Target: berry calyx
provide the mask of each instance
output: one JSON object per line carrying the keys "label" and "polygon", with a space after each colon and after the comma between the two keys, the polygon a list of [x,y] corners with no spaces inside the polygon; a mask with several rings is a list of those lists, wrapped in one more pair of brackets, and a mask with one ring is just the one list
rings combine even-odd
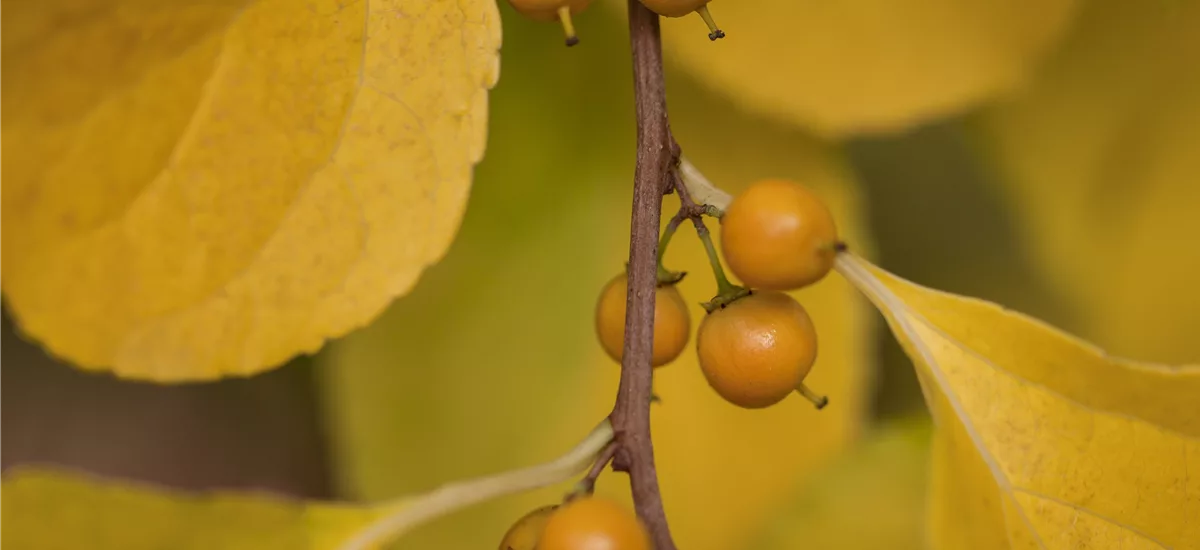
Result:
{"label": "berry calyx", "polygon": [[697,337],[697,351],[701,370],[710,386],[725,400],[740,407],[752,409],[768,407],[781,401],[794,391],[799,391],[821,408],[825,399],[807,390],[802,383],[814,364],[817,354],[817,338],[814,325],[805,308],[793,298],[781,292],[754,290],[749,294],[707,314],[701,323]]}
{"label": "berry calyx", "polygon": [[640,0],[643,5],[662,16],[669,17],[681,17],[694,12],[700,15],[710,30],[709,39],[714,41],[725,37],[725,33],[719,29],[708,10],[707,5],[711,0]]}
{"label": "berry calyx", "polygon": [[583,10],[590,4],[592,0],[509,0],[510,4],[520,13],[531,19],[548,22],[557,20],[561,23],[564,32],[566,46],[572,46],[578,44],[579,40],[574,28],[571,16]]}
{"label": "berry calyx", "polygon": [[573,500],[563,505],[551,515],[544,528],[537,549],[544,550],[650,550],[651,546],[649,535],[644,525],[631,510],[615,501],[606,498],[593,496]]}
{"label": "berry calyx", "polygon": [[[657,367],[667,364],[679,356],[687,345],[691,328],[689,308],[675,284],[657,284],[655,293],[654,332],[651,365]],[[609,356],[618,362],[622,361],[624,348],[624,331],[628,285],[627,274],[622,273],[608,282],[601,291],[596,307],[595,320],[597,335],[602,347]]]}
{"label": "berry calyx", "polygon": [[548,505],[536,509],[518,519],[506,533],[497,550],[537,550],[537,546],[545,526],[553,513],[558,509],[559,505]]}
{"label": "berry calyx", "polygon": [[842,249],[833,216],[822,201],[809,189],[792,181],[781,179],[764,179],[753,184],[735,196],[721,218],[721,246],[727,265],[737,278],[750,287],[784,291],[798,289],[812,284],[824,277],[832,268],[837,252]]}

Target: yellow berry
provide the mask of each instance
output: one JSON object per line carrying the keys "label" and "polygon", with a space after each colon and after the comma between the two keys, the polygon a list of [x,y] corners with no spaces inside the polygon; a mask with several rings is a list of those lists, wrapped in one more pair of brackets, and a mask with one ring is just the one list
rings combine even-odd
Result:
{"label": "yellow berry", "polygon": [[[691,327],[688,306],[678,289],[673,284],[661,284],[656,287],[652,360],[652,366],[658,367],[669,363],[681,354],[688,342]],[[628,285],[627,275],[623,273],[610,280],[602,290],[597,304],[595,318],[596,331],[602,347],[609,356],[619,362],[623,359],[624,331]]]}
{"label": "yellow berry", "polygon": [[727,265],[736,277],[750,287],[777,290],[792,290],[807,286],[823,278],[833,266],[839,240],[833,216],[821,200],[807,188],[791,181],[779,179],[767,179],[755,183],[734,197],[721,219],[721,246]]}
{"label": "yellow berry", "polygon": [[510,4],[520,13],[534,20],[546,22],[558,21],[562,24],[566,40],[566,45],[573,46],[579,41],[574,28],[571,16],[582,11],[590,4],[592,0],[509,0]]}
{"label": "yellow berry", "polygon": [[763,408],[776,404],[797,389],[812,367],[817,355],[817,340],[814,325],[805,308],[793,298],[780,292],[755,290],[750,294],[706,315],[697,332],[697,350],[700,367],[709,385],[725,400],[743,408]]}
{"label": "yellow berry", "polygon": [[537,550],[650,550],[651,545],[648,533],[642,523],[630,509],[610,499],[592,496],[570,501],[552,514],[543,531]]}
{"label": "yellow berry", "polygon": [[548,505],[536,509],[517,520],[505,535],[500,544],[498,550],[536,550],[538,542],[546,524],[551,516],[557,509],[558,505]]}
{"label": "yellow berry", "polygon": [[717,27],[708,10],[707,5],[712,0],[640,0],[642,4],[659,15],[667,17],[682,17],[694,12],[700,15],[710,30],[709,39],[714,40],[725,37],[725,33]]}

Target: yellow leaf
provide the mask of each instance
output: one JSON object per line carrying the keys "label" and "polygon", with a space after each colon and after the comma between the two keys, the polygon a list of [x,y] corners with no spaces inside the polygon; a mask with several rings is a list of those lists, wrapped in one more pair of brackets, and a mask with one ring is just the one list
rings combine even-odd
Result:
{"label": "yellow leaf", "polygon": [[[592,329],[594,306],[602,285],[622,268],[627,256],[634,151],[626,34],[621,23],[599,11],[578,22],[587,47],[568,50],[545,39],[557,30],[516,18],[506,19],[505,82],[492,96],[493,144],[480,168],[470,210],[453,249],[412,294],[397,303],[375,324],[340,341],[321,359],[342,490],[354,496],[375,499],[413,492],[447,479],[514,466],[574,440],[614,404],[619,366],[604,354]],[[653,409],[653,435],[666,510],[679,546],[695,550],[741,548],[791,495],[793,485],[809,478],[855,439],[868,412],[871,313],[845,282],[833,277],[797,293],[817,323],[821,352],[809,383],[832,398],[830,406],[818,412],[798,395],[769,410],[745,411],[723,402],[706,384],[690,347],[679,360],[656,371],[655,389],[663,401]],[[688,156],[714,180],[735,190],[764,175],[794,176],[822,192],[853,242],[867,248],[858,194],[836,151],[793,130],[744,116],[720,99],[695,89],[677,88],[671,100],[672,127]],[[532,509],[561,498],[564,485],[482,505],[413,532],[399,548],[482,548],[496,545],[512,523]],[[685,226],[672,242],[667,267],[690,271],[681,286],[695,322],[716,288],[700,243]],[[628,499],[627,477],[605,473],[597,492]],[[664,207],[668,217],[678,202],[670,198]]]}
{"label": "yellow leaf", "polygon": [[123,550],[157,550],[165,548],[228,549],[332,549],[380,515],[383,510],[355,505],[296,501],[263,494],[238,493],[230,491],[205,494],[189,494],[146,485],[123,483],[65,470],[19,468],[6,474],[3,484],[3,545],[7,548],[62,550],[85,548]]}
{"label": "yellow leaf", "polygon": [[916,365],[927,400],[939,427],[935,447],[931,528],[938,548],[1200,548],[1200,478],[1190,473],[1200,470],[1200,410],[1195,403],[1200,391],[1200,365],[1174,367],[1121,360],[1035,320],[990,303],[931,290],[896,277],[853,256],[842,255],[837,268],[873,300]]}
{"label": "yellow leaf", "polygon": [[424,268],[441,257],[457,230],[475,165],[484,151],[487,91],[498,79],[499,20],[493,0],[441,3],[245,0],[182,5],[95,0],[71,1],[5,3],[3,18],[3,274],[5,298],[22,329],[53,352],[86,369],[111,370],[121,377],[177,382],[257,373],[371,321],[388,303],[411,288]]}
{"label": "yellow leaf", "polygon": [[229,491],[195,494],[96,478],[67,470],[22,467],[4,477],[3,522],[6,526],[4,542],[20,548],[111,548],[125,550],[176,548],[236,549],[245,548],[290,548],[368,550],[393,539],[430,520],[496,497],[549,485],[579,474],[593,462],[598,452],[613,440],[612,425],[604,419],[573,448],[553,460],[486,476],[449,483],[422,494],[406,496],[371,506],[342,503],[288,500],[264,494]]}
{"label": "yellow leaf", "polygon": [[707,31],[697,15],[665,19],[663,25],[667,59],[687,68],[693,75],[752,111],[800,124],[828,137],[895,131],[929,119],[948,115],[1021,86],[1031,68],[1070,24],[1077,2],[1073,0],[1044,0],[961,2],[943,0],[804,2],[789,0],[757,1],[719,0],[709,4],[710,12],[728,37],[711,43],[706,37]]}
{"label": "yellow leaf", "polygon": [[1200,268],[1200,247],[1191,242],[1200,229],[1195,207],[1200,203],[1200,155],[1195,154],[1200,138],[1200,72],[1194,68],[1200,53],[1200,3],[1171,1],[1138,3],[1116,0],[1096,0],[1082,9],[1076,30],[1025,92],[982,113],[977,121],[986,153],[993,157],[1024,238],[1054,291],[1066,300],[1079,320],[1070,329],[1118,354],[1175,363],[1200,360],[1200,293],[1195,291],[1195,274]]}
{"label": "yellow leaf", "polygon": [[924,550],[926,537],[922,528],[928,464],[930,426],[926,416],[893,421],[873,429],[861,443],[802,486],[795,498],[774,514],[775,519],[754,547],[766,550],[813,548],[848,550]]}

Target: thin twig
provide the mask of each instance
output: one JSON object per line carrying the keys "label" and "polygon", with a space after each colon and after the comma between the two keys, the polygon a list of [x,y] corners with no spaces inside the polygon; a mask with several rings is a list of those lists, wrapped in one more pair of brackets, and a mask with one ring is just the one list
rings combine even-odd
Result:
{"label": "thin twig", "polygon": [[594,492],[595,484],[598,478],[609,464],[615,455],[617,450],[617,446],[615,442],[610,442],[597,456],[595,461],[586,476],[579,481],[568,495],[564,498],[564,502],[570,501],[585,495],[589,495]]}
{"label": "thin twig", "polygon": [[611,445],[614,432],[610,421],[606,418],[584,440],[562,456],[542,464],[489,476],[447,484],[422,495],[404,497],[378,505],[379,509],[388,511],[371,524],[354,534],[352,538],[340,546],[340,550],[365,550],[393,540],[400,535],[425,522],[451,512],[500,496],[542,487],[565,480],[583,469],[604,448]]}
{"label": "thin twig", "polygon": [[629,277],[622,370],[617,397],[611,416],[618,445],[613,461],[613,470],[628,471],[636,511],[649,530],[656,550],[676,550],[670,534],[659,489],[650,430],[650,410],[652,390],[651,359],[657,273],[657,254],[662,198],[669,187],[671,169],[677,165],[679,149],[670,132],[667,116],[659,17],[636,0],[628,0],[628,6],[637,124],[637,159],[635,171],[629,259],[627,271]]}

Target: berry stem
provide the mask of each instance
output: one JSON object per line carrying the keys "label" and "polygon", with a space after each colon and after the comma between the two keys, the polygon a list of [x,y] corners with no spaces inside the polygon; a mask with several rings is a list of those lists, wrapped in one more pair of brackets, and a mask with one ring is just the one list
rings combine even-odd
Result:
{"label": "berry stem", "polygon": [[706,5],[705,5],[698,8],[696,11],[702,18],[710,31],[709,38],[712,41],[725,37],[725,33],[717,26],[710,13]]}
{"label": "berry stem", "polygon": [[660,284],[677,282],[682,278],[683,274],[670,271],[664,267],[664,257],[670,242],[682,220],[678,215],[670,220],[663,231],[658,244],[657,267],[657,279]]}
{"label": "berry stem", "polygon": [[565,503],[575,499],[593,494],[596,481],[603,471],[613,459],[617,449],[615,442],[610,442],[597,456],[595,461],[586,476],[577,483],[573,488],[565,497],[563,501]]}
{"label": "berry stem", "polygon": [[828,404],[829,400],[827,396],[818,394],[810,389],[807,385],[802,382],[797,386],[796,391],[810,401],[819,410],[824,408]]}
{"label": "berry stem", "polygon": [[723,269],[723,267],[711,238],[711,234],[702,221],[695,224],[697,234],[703,244],[715,277],[718,289],[718,295],[724,295],[731,294],[735,289],[735,285],[730,283]]}
{"label": "berry stem", "polygon": [[578,44],[579,40],[573,25],[570,6],[564,5],[558,8],[557,12],[559,20],[563,28],[566,39],[565,44],[569,47]]}

